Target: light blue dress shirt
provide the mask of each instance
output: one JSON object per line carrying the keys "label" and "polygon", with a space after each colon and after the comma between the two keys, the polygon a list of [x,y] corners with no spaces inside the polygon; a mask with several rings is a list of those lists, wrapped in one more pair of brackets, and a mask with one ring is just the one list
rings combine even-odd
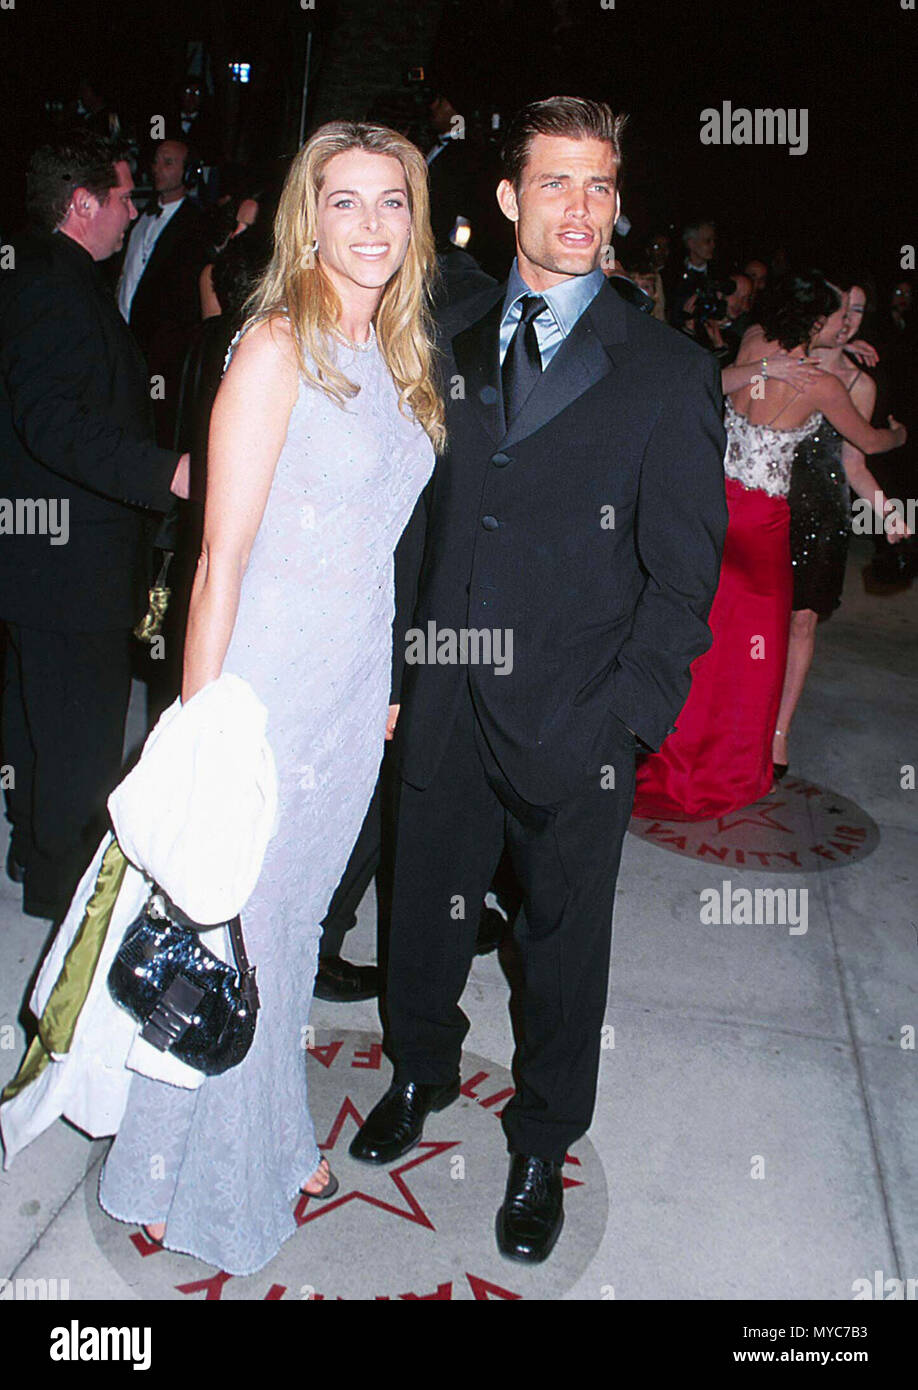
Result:
{"label": "light blue dress shirt", "polygon": [[584,276],[574,276],[545,291],[534,291],[522,280],[515,257],[508,278],[499,335],[499,358],[501,365],[522,313],[520,301],[524,296],[539,293],[549,306],[539,314],[534,321],[543,371],[547,368],[554,354],[603,285],[605,277],[600,267]]}

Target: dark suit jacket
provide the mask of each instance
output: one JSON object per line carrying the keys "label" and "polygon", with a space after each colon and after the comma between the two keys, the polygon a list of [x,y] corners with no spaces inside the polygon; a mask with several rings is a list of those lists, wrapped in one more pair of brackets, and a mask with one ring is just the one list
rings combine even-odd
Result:
{"label": "dark suit jacket", "polygon": [[493,277],[484,272],[474,257],[463,249],[451,245],[437,255],[438,276],[434,288],[434,309],[439,312],[498,283]]}
{"label": "dark suit jacket", "polygon": [[[159,443],[171,445],[177,409],[182,367],[196,327],[201,322],[199,277],[207,258],[203,216],[199,207],[187,196],[158,238],[133,296],[130,313],[130,326],[146,358],[150,375],[162,375],[165,379],[165,394],[156,406]],[[186,441],[179,441],[181,448],[187,447]]]}
{"label": "dark suit jacket", "polygon": [[69,505],[69,543],[50,546],[48,535],[0,535],[0,618],[40,629],[60,631],[100,631],[131,627],[144,608],[149,572],[151,525],[173,500],[169,487],[179,456],[154,445],[147,367],[93,258],[67,235],[56,233],[16,243],[16,268],[0,274],[0,498],[60,499]]}
{"label": "dark suit jacket", "polygon": [[[720,377],[711,355],[622,300],[607,282],[561,345],[509,432],[504,426],[498,362],[498,329],[505,287],[494,288],[445,312],[440,320],[449,442],[426,493],[426,544],[413,617],[397,614],[395,642],[404,644],[405,629],[510,629],[513,634],[513,672],[500,675],[494,665],[406,664],[400,685],[399,754],[404,778],[419,788],[430,784],[445,747],[468,671],[479,718],[504,772],[521,797],[549,805],[596,775],[625,724],[650,748],[659,748],[688,695],[691,662],[711,645],[706,618],[716,589],[726,527]],[[424,525],[424,506],[418,505],[404,549]]]}

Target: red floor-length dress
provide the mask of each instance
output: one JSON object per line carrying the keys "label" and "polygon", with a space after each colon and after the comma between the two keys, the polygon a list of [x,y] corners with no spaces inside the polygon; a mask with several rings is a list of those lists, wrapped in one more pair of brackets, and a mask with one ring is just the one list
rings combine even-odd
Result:
{"label": "red floor-length dress", "polygon": [[637,769],[634,816],[681,821],[708,820],[753,803],[770,791],[772,783],[772,747],[785,671],[793,587],[787,497],[793,453],[798,443],[818,427],[822,417],[817,413],[796,429],[783,430],[752,424],[726,400],[727,447],[725,465],[729,520],[719,583],[709,618],[713,646],[693,663],[691,692],[672,732],[658,753],[648,756]]}

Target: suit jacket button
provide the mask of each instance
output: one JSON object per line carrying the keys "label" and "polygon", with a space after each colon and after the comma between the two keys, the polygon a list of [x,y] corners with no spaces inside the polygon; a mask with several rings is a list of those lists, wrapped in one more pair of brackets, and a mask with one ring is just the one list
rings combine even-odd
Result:
{"label": "suit jacket button", "polygon": [[487,515],[482,518],[482,524],[485,529],[489,531],[496,531],[499,527],[499,521],[493,516]]}
{"label": "suit jacket button", "polygon": [[498,452],[491,458],[491,462],[494,466],[502,468],[506,466],[512,461],[510,457],[502,452]]}

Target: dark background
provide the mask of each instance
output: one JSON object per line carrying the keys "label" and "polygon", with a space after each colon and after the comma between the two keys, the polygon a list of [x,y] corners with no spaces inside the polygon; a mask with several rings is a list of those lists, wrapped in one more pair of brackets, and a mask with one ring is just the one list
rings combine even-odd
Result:
{"label": "dark background", "polygon": [[[843,5],[827,0],[708,0],[695,6],[666,0],[617,0],[611,10],[595,0],[321,0],[310,11],[295,0],[122,0],[80,0],[80,4],[18,0],[16,9],[0,11],[2,153],[0,157],[0,228],[15,225],[21,200],[21,170],[42,125],[46,100],[72,101],[83,68],[100,73],[110,102],[126,122],[142,130],[185,76],[189,41],[202,40],[210,60],[215,104],[233,156],[271,172],[296,148],[307,32],[313,34],[307,130],[332,117],[363,117],[375,96],[402,88],[406,70],[423,64],[427,81],[447,92],[459,112],[509,115],[524,100],[564,92],[602,98],[631,115],[626,144],[625,209],[635,226],[627,251],[653,231],[704,215],[716,219],[720,262],[785,247],[795,262],[873,270],[882,283],[896,277],[900,246],[918,241],[915,187],[918,150],[918,13],[901,9],[900,0],[859,0]],[[809,150],[802,158],[781,147],[704,147],[699,142],[700,111],[728,99],[736,106],[809,108]],[[226,80],[231,60],[250,62],[252,81],[244,88]]]}

